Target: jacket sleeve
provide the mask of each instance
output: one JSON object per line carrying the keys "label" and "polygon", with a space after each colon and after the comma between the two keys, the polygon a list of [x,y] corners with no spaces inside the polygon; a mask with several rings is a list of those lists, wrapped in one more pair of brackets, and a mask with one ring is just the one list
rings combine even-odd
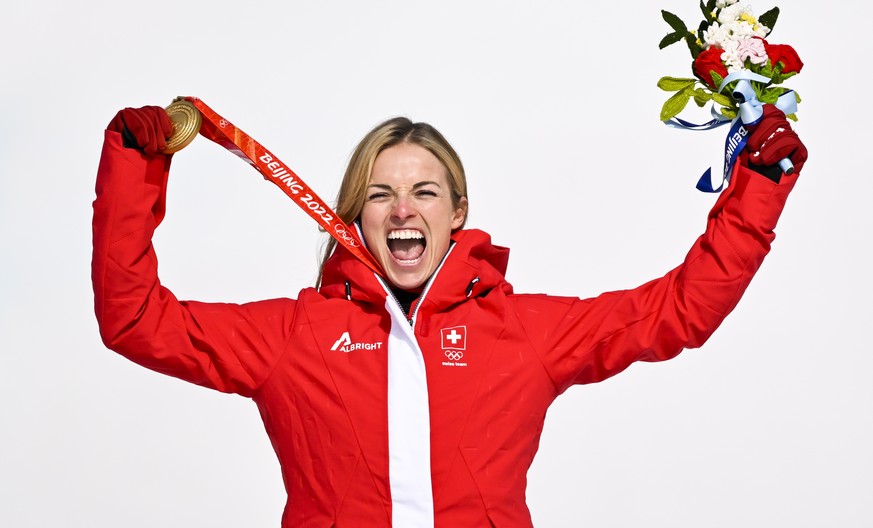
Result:
{"label": "jacket sleeve", "polygon": [[697,239],[682,264],[662,277],[631,290],[611,292],[586,300],[545,296],[522,296],[517,303],[517,313],[533,346],[538,352],[558,391],[562,392],[572,384],[598,382],[622,371],[635,361],[662,361],[676,356],[685,348],[700,347],[734,308],[761,264],[775,236],[773,230],[798,175],[785,175],[776,183],[738,164],[729,187],[722,193],[708,216],[705,233]]}
{"label": "jacket sleeve", "polygon": [[123,148],[121,134],[107,130],[97,177],[93,222],[92,280],[95,297],[95,311],[102,339],[106,346],[135,362],[153,370],[221,391],[251,396],[269,375],[274,365],[286,347],[293,324],[295,301],[280,299],[240,305],[215,303],[181,302],[167,289],[161,285],[157,275],[157,260],[152,243],[152,235],[163,218],[170,156],[146,157],[136,150]]}

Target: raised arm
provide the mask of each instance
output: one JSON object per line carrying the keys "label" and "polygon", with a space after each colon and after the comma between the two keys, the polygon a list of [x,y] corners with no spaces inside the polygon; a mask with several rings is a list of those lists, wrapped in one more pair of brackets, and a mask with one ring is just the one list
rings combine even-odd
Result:
{"label": "raised arm", "polygon": [[[701,346],[734,308],[767,254],[775,236],[773,231],[790,192],[807,157],[806,150],[781,113],[770,106],[765,118],[749,137],[748,152],[734,170],[730,185],[721,195],[708,216],[705,233],[697,239],[682,264],[662,277],[631,290],[611,292],[586,300],[524,295],[517,300],[518,315],[558,390],[563,392],[570,384],[598,382],[620,372],[636,361],[659,361],[672,358],[684,349]],[[791,157],[796,169],[790,176],[772,168],[782,157]]]}
{"label": "raised arm", "polygon": [[218,390],[250,396],[268,376],[279,356],[284,352],[293,322],[295,302],[286,298],[242,305],[178,301],[172,293],[161,285],[157,273],[157,258],[152,243],[153,233],[164,217],[167,182],[171,156],[160,154],[171,128],[165,111],[160,106],[121,110],[107,128],[97,178],[93,222],[92,280],[95,296],[95,311],[102,338],[107,347],[150,369]]}

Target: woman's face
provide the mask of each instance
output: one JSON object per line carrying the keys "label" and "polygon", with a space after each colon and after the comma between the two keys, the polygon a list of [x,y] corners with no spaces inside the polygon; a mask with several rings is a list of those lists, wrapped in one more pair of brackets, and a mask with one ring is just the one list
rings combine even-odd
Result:
{"label": "woman's face", "polygon": [[407,290],[415,290],[421,287],[435,271],[448,249],[452,231],[462,226],[466,212],[466,198],[462,198],[457,209],[453,204],[446,169],[438,159],[424,147],[411,143],[401,143],[382,151],[375,159],[361,216],[362,228],[370,250],[386,272],[389,280],[394,286]]}

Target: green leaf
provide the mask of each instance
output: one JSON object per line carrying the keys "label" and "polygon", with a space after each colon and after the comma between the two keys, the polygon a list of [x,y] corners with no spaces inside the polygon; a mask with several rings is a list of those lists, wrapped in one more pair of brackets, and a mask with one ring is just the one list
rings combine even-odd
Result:
{"label": "green leaf", "polygon": [[772,87],[763,91],[758,97],[760,102],[764,104],[774,104],[778,99],[786,90],[785,88],[777,87]]}
{"label": "green leaf", "polygon": [[755,66],[752,70],[756,73],[769,78],[773,78],[778,72],[774,72],[772,61],[768,60],[765,65],[761,65]]}
{"label": "green leaf", "polygon": [[685,37],[686,42],[693,59],[696,59],[699,54],[703,51],[703,47],[698,44],[696,34],[689,32]]}
{"label": "green leaf", "polygon": [[737,110],[732,108],[726,107],[724,107],[720,109],[720,113],[725,117],[729,119],[734,119],[737,115]]}
{"label": "green leaf", "polygon": [[772,31],[775,25],[779,15],[780,11],[778,7],[774,7],[762,15],[758,18],[758,22],[768,27]]}
{"label": "green leaf", "polygon": [[[797,114],[790,114],[786,116],[786,117],[791,120],[796,122],[798,119],[796,115]],[[799,104],[801,102],[801,98],[799,94],[795,91],[794,92],[795,98],[797,103]]]}
{"label": "green leaf", "polygon": [[712,93],[711,97],[714,102],[719,105],[726,107],[731,107],[735,106],[735,102],[732,97],[730,97],[722,93]]}
{"label": "green leaf", "polygon": [[723,79],[718,73],[714,72],[709,72],[711,73],[711,77],[715,86],[716,86],[716,91],[723,81]]}
{"label": "green leaf", "polygon": [[705,22],[710,23],[716,19],[712,15],[712,13],[715,9],[716,4],[716,0],[710,0],[706,3],[703,2],[703,0],[700,0],[700,8],[705,18]]}
{"label": "green leaf", "polygon": [[693,90],[686,88],[686,89],[678,92],[669,98],[664,104],[661,111],[660,117],[662,121],[666,121],[676,116],[685,108],[691,97]]}
{"label": "green leaf", "polygon": [[663,18],[676,32],[684,34],[688,31],[686,24],[677,16],[665,10],[661,10],[662,16]]}
{"label": "green leaf", "polygon": [[774,64],[772,60],[768,59],[768,64],[770,67],[772,75],[777,75],[781,74],[781,73],[784,68],[784,63],[778,61]]}
{"label": "green leaf", "polygon": [[684,35],[678,32],[674,32],[667,35],[663,38],[659,44],[659,49],[663,49],[668,46],[675,43],[681,41]]}
{"label": "green leaf", "polygon": [[660,78],[657,84],[658,87],[665,91],[675,91],[682,90],[690,86],[692,86],[696,83],[696,79],[690,78],[678,78],[667,76]]}
{"label": "green leaf", "polygon": [[713,98],[711,92],[698,88],[693,91],[695,103],[700,107],[702,107]]}

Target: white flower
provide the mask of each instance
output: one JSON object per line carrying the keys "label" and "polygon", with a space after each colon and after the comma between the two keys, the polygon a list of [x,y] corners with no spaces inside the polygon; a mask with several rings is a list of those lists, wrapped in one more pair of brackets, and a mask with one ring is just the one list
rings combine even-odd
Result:
{"label": "white flower", "polygon": [[753,32],[754,36],[759,36],[757,37],[765,38],[770,32],[770,28],[759,23],[758,23],[753,26]]}
{"label": "white flower", "polygon": [[733,22],[722,24],[715,22],[704,32],[704,42],[709,46],[716,46],[724,49],[729,42],[746,38],[753,36],[753,30],[751,26],[743,22]]}
{"label": "white flower", "polygon": [[722,61],[725,65],[729,73],[743,69],[744,61],[740,59],[738,51],[738,41],[731,40],[724,43],[723,50],[724,50],[720,57]]}
{"label": "white flower", "polygon": [[739,0],[717,0],[716,5],[717,9],[722,9],[727,6],[729,6],[734,4]]}
{"label": "white flower", "polygon": [[764,38],[770,32],[769,28],[758,22],[752,10],[751,6],[733,2],[729,2],[726,7],[720,10],[717,17],[718,22],[724,25],[734,23],[742,24],[749,27],[736,28],[734,33],[741,38],[752,35]]}
{"label": "white flower", "polygon": [[723,0],[724,6],[718,14],[717,21],[712,23],[704,32],[704,42],[707,48],[714,46],[727,50],[727,43],[731,41],[742,40],[757,36],[763,38],[770,32],[769,28],[758,22],[749,6],[737,3],[737,0]]}
{"label": "white flower", "polygon": [[739,21],[742,15],[752,16],[750,8],[742,4],[737,3],[726,7],[721,10],[718,15],[718,21],[723,24]]}
{"label": "white flower", "polygon": [[717,22],[713,22],[704,32],[703,37],[707,48],[713,46],[719,47],[723,48],[723,42],[729,40],[729,35],[726,29],[725,29]]}

